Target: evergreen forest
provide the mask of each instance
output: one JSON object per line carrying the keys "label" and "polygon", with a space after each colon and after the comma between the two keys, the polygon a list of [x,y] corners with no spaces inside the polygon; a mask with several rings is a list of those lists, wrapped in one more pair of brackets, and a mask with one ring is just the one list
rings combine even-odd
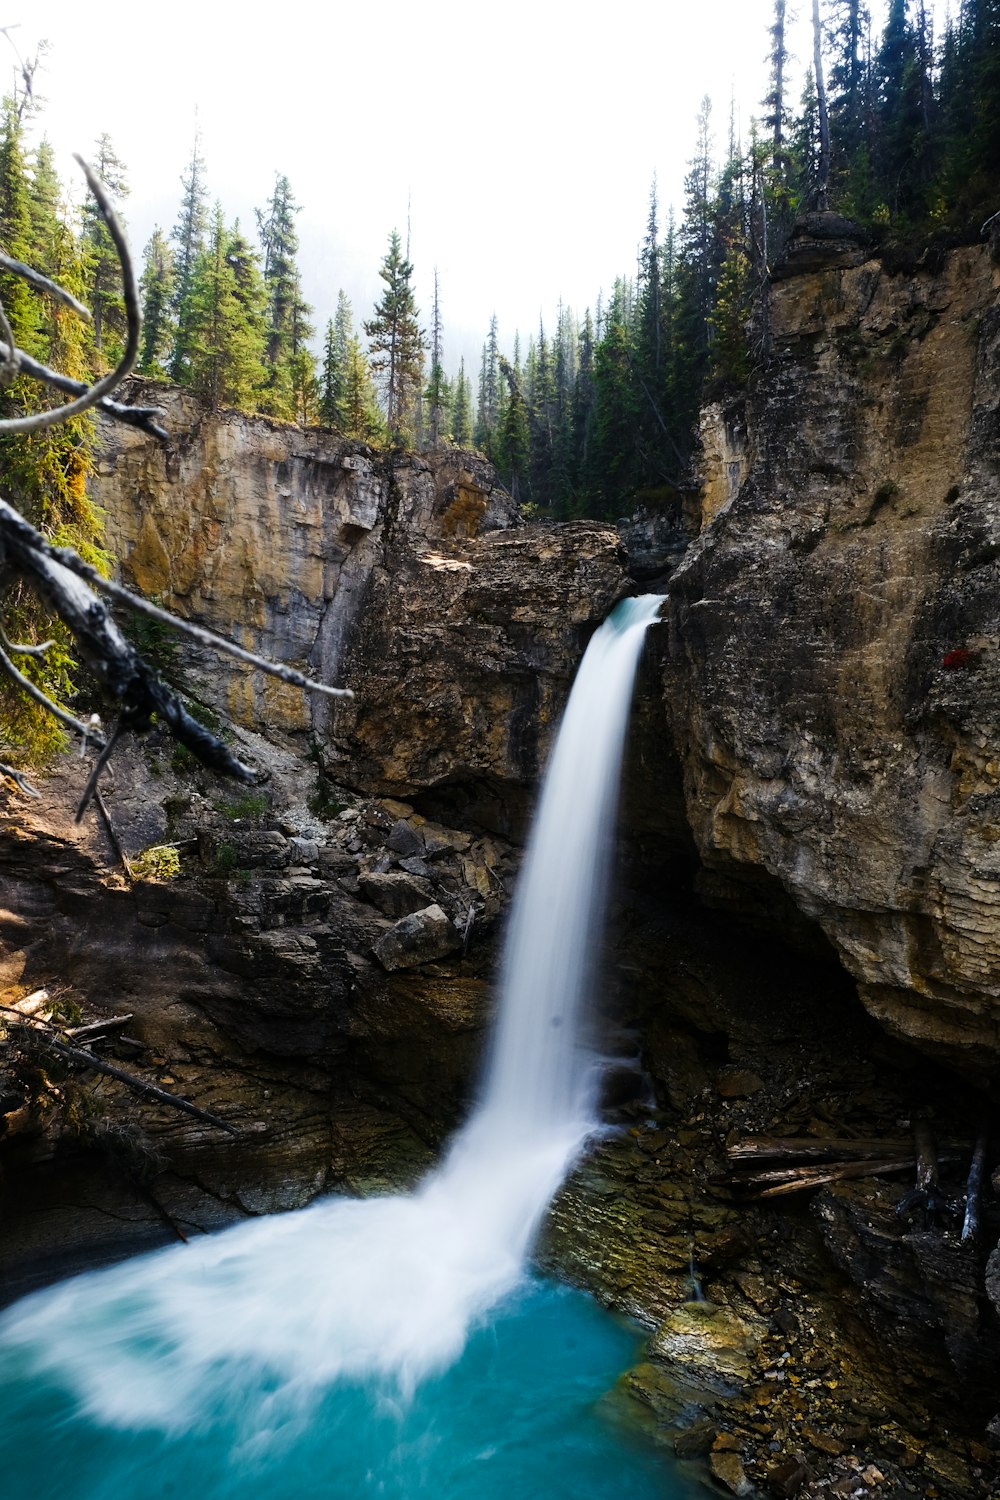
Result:
{"label": "evergreen forest", "polygon": [[[343,291],[326,329],[315,328],[298,266],[297,202],[288,176],[278,173],[251,226],[228,221],[222,202],[213,199],[197,137],[182,176],[176,222],[154,230],[142,253],[141,284],[144,320],[140,373],[186,386],[210,404],[323,427],[374,445],[476,447],[489,457],[522,503],[547,516],[616,518],[639,505],[670,503],[687,481],[700,402],[747,387],[766,354],[766,320],[759,315],[770,277],[798,220],[811,211],[833,211],[854,223],[873,246],[909,253],[976,239],[1000,206],[1000,0],[964,0],[935,39],[924,0],[890,0],[884,28],[876,35],[862,0],[811,0],[815,46],[802,97],[789,96],[788,0],[773,0],[773,21],[766,39],[770,85],[746,140],[703,100],[679,213],[664,208],[651,188],[634,274],[622,275],[581,316],[560,302],[549,324],[511,334],[489,321],[478,370],[444,370],[442,294],[435,271],[432,307],[418,309],[409,249],[395,229],[387,238],[377,305],[359,322]],[[0,273],[0,291],[17,343],[37,359],[80,377],[111,368],[121,348],[124,326],[122,293],[108,232],[94,208],[70,211],[37,110],[29,96],[7,99],[0,122],[0,241],[7,253],[52,275],[92,307],[93,321],[85,324],[17,278]],[[0,449],[3,481],[37,524],[99,558],[99,530],[84,493],[91,446],[89,420]],[[127,219],[128,173],[114,142],[102,135],[92,162]],[[4,411],[20,411],[38,390],[20,377],[2,393]]]}

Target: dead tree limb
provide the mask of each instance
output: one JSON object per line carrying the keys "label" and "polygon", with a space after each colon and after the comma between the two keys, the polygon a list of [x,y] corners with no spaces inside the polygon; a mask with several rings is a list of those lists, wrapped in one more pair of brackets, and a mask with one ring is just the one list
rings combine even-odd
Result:
{"label": "dead tree limb", "polygon": [[974,1242],[979,1237],[982,1200],[982,1190],[988,1138],[985,1129],[977,1138],[967,1180],[965,1212],[960,1240],[964,1243]]}
{"label": "dead tree limb", "polygon": [[763,1182],[770,1177],[780,1181],[769,1182],[755,1196],[763,1200],[818,1187],[837,1181],[892,1174],[909,1170],[912,1166],[912,1158],[894,1159],[895,1160],[841,1162],[794,1169],[788,1171],[763,1174],[754,1182]]}
{"label": "dead tree limb", "polygon": [[870,1158],[875,1159],[907,1155],[913,1160],[913,1144],[907,1139],[815,1138],[778,1138],[754,1136],[735,1141],[726,1147],[727,1160],[732,1167],[751,1167],[760,1162],[769,1161],[807,1162],[834,1159]]}
{"label": "dead tree limb", "polygon": [[108,809],[100,790],[95,785],[94,794],[94,800],[113,848],[129,879],[133,879],[131,865],[115,829]]}
{"label": "dead tree limb", "polygon": [[178,1110],[235,1136],[242,1134],[238,1128],[187,1100],[98,1057],[84,1049],[68,1045],[40,1028],[31,1028],[31,1038],[56,1056],[73,1065],[90,1069],[115,1079],[135,1092]]}
{"label": "dead tree limb", "polygon": [[[99,593],[106,594],[213,649],[302,689],[346,697],[350,691],[322,684],[289,667],[263,659],[199,626],[185,622],[105,578],[71,549],[54,547],[13,506],[0,499],[0,583],[16,577],[37,593],[70,630],[81,658],[96,675],[118,709],[118,721],[107,743],[39,690],[0,649],[0,668],[54,717],[101,751],[77,811],[78,822],[96,788],[101,771],[122,732],[146,733],[155,719],[164,723],[198,760],[223,774],[248,782],[259,779],[255,771],[238,760],[221,740],[192,717],[178,697],[145,662],[123,636]],[[125,348],[115,369],[88,386],[46,368],[17,347],[5,313],[0,304],[0,373],[24,375],[75,397],[62,406],[0,421],[0,434],[34,434],[97,406],[115,419],[133,424],[164,439],[168,435],[152,421],[157,408],[131,408],[110,400],[109,395],[133,368],[138,351],[141,326],[138,286],[124,234],[102,183],[89,166],[77,157],[119,256],[128,326]],[[8,256],[0,265],[87,317],[87,309],[55,282]],[[21,773],[0,762],[0,772],[27,795],[38,795]],[[38,656],[45,647],[20,648]]]}
{"label": "dead tree limb", "polygon": [[[6,435],[38,432],[59,424],[89,409],[117,387],[134,366],[138,354],[141,319],[138,286],[123,230],[100,180],[82,157],[76,156],[98,205],[118,255],[122,275],[127,322],[126,344],[121,358],[113,370],[99,379],[75,400],[61,406],[19,417],[0,420],[0,435]],[[14,356],[18,352],[12,349],[13,337],[7,327],[8,353]]]}

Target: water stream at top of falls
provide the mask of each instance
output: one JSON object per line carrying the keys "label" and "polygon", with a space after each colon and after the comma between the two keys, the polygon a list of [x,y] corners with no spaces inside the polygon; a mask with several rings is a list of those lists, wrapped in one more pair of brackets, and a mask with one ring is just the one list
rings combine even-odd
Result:
{"label": "water stream at top of falls", "polygon": [[0,1317],[0,1373],[38,1378],[69,1391],[89,1418],[111,1427],[195,1431],[226,1411],[256,1438],[312,1404],[336,1381],[387,1380],[397,1400],[454,1363],[485,1313],[519,1285],[537,1226],[553,1194],[596,1125],[597,1059],[586,1041],[586,1000],[596,966],[621,761],[633,681],[646,629],[658,615],[660,597],[625,600],[591,641],[578,673],[549,764],[508,927],[497,1021],[478,1102],[440,1164],[413,1194],[362,1200],[326,1199],[298,1213],[253,1220],[212,1236],[79,1277],[26,1298]]}

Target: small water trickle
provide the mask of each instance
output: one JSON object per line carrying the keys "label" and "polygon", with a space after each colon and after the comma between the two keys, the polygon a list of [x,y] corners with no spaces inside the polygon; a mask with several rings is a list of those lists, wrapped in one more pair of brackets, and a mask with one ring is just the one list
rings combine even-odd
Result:
{"label": "small water trickle", "polygon": [[586,1007],[600,940],[621,761],[633,682],[646,628],[658,617],[661,598],[625,600],[591,641],[575,682],[550,762],[511,913],[504,953],[498,1016],[477,1105],[440,1164],[413,1194],[363,1200],[329,1199],[297,1213],[251,1221],[216,1235],[79,1277],[27,1298],[0,1317],[0,1388],[30,1378],[66,1392],[90,1420],[109,1428],[195,1432],[224,1418],[259,1438],[321,1404],[334,1383],[381,1382],[382,1401],[411,1400],[422,1382],[441,1377],[462,1355],[472,1330],[525,1283],[527,1255],[549,1201],[595,1127],[599,1068],[587,1036]]}

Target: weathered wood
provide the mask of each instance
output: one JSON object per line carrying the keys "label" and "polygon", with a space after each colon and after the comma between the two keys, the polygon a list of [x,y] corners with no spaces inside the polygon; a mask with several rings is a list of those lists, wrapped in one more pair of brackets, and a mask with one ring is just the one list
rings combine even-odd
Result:
{"label": "weathered wood", "polygon": [[984,1130],[977,1139],[967,1180],[965,1212],[961,1234],[962,1243],[973,1242],[979,1237],[983,1180],[988,1138],[987,1134]]}
{"label": "weathered wood", "polygon": [[48,1008],[51,1002],[51,998],[47,989],[41,988],[15,1002],[12,1006],[2,1008],[11,1010],[23,1017],[31,1017]]}
{"label": "weathered wood", "polygon": [[780,1177],[784,1180],[774,1182],[752,1196],[762,1200],[819,1187],[832,1182],[907,1171],[912,1168],[912,1157],[892,1160],[873,1160],[829,1163],[819,1166],[802,1167],[783,1173],[765,1174],[766,1177]]}
{"label": "weathered wood", "polygon": [[726,1148],[727,1159],[732,1167],[749,1166],[769,1160],[796,1162],[896,1157],[909,1153],[913,1160],[913,1147],[908,1139],[869,1139],[777,1138],[754,1136],[733,1143]]}
{"label": "weathered wood", "polygon": [[88,1042],[105,1038],[117,1031],[134,1019],[133,1012],[118,1016],[114,1016],[66,1029],[65,1034],[76,1042],[87,1040]]}

